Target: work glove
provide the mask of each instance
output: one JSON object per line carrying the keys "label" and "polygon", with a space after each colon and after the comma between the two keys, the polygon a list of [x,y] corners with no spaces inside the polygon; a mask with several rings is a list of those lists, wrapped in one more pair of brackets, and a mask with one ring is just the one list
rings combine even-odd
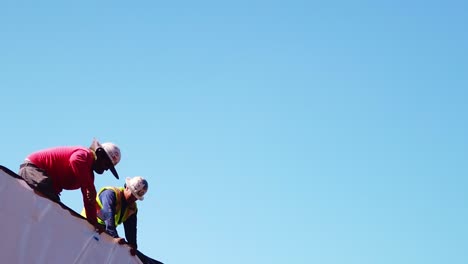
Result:
{"label": "work glove", "polygon": [[131,244],[127,244],[130,246],[130,254],[133,256],[135,256],[137,252],[136,248],[132,245]]}
{"label": "work glove", "polygon": [[120,244],[118,245],[123,245],[125,244],[129,246],[130,248],[130,254],[133,256],[135,256],[137,251],[134,245],[127,243],[127,242],[124,238],[118,237],[119,238],[114,238],[115,243]]}
{"label": "work glove", "polygon": [[105,232],[106,228],[99,224],[95,224],[94,227],[96,232],[100,234],[104,232]]}
{"label": "work glove", "polygon": [[118,237],[116,238],[114,238],[114,242],[120,245],[127,244],[124,238]]}

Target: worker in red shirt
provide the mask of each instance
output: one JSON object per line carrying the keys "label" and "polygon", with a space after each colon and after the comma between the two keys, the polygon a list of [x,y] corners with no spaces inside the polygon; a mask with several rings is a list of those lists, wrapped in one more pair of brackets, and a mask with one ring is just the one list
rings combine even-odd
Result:
{"label": "worker in red shirt", "polygon": [[121,160],[121,153],[119,147],[112,143],[105,143],[101,144],[95,139],[89,148],[78,146],[71,146],[57,147],[41,150],[33,153],[29,155],[21,166],[18,174],[34,189],[54,201],[60,202],[59,196],[63,189],[70,190],[81,189],[88,222],[98,229],[102,231],[101,227],[98,223],[96,217],[96,191],[94,183],[94,175],[93,171],[99,174],[103,174],[105,170],[110,170],[117,179],[120,179],[114,166]]}

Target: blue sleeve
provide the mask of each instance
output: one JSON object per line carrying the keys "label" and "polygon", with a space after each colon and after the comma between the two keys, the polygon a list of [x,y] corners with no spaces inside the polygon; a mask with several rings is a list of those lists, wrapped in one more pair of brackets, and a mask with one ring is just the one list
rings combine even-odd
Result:
{"label": "blue sleeve", "polygon": [[102,208],[98,215],[102,220],[104,220],[106,228],[106,233],[115,238],[119,237],[118,234],[115,224],[116,196],[114,191],[110,190],[104,190],[99,196],[99,198],[103,207]]}
{"label": "blue sleeve", "polygon": [[134,245],[135,248],[137,248],[137,213],[136,213],[132,215],[124,222],[124,227],[126,239],[127,239],[128,243]]}

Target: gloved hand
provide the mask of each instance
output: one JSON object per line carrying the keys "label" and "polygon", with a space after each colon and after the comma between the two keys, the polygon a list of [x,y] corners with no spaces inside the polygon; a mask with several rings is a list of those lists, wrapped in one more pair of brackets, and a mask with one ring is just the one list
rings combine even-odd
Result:
{"label": "gloved hand", "polygon": [[118,243],[120,245],[126,244],[126,242],[124,238],[118,237],[116,238],[114,238],[115,243]]}
{"label": "gloved hand", "polygon": [[133,256],[135,256],[137,251],[136,248],[129,244],[130,248],[130,254]]}
{"label": "gloved hand", "polygon": [[96,232],[100,234],[104,232],[105,232],[105,227],[103,227],[103,226],[99,224],[95,224],[94,227]]}
{"label": "gloved hand", "polygon": [[135,256],[137,251],[134,245],[127,243],[127,242],[124,238],[118,237],[119,238],[114,238],[115,243],[118,243],[119,245],[123,245],[125,244],[129,246],[130,247],[130,251],[129,249],[131,255],[134,256]]}

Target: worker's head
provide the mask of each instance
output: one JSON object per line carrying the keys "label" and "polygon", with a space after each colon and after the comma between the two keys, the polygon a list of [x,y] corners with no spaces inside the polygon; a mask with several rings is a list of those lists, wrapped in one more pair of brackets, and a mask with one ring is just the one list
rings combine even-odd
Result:
{"label": "worker's head", "polygon": [[94,151],[96,155],[96,159],[93,165],[93,169],[96,173],[101,174],[107,170],[111,170],[112,174],[119,180],[119,176],[115,168],[115,167],[119,162],[121,158],[121,153],[119,147],[113,143],[109,143],[111,142],[101,144],[95,139],[92,144],[90,148]]}
{"label": "worker's head", "polygon": [[127,200],[129,200],[127,196],[133,196],[134,202],[137,198],[139,200],[143,200],[146,193],[148,189],[148,183],[144,178],[140,176],[135,176],[137,177],[127,178],[126,177],[125,190],[127,194],[126,196]]}

